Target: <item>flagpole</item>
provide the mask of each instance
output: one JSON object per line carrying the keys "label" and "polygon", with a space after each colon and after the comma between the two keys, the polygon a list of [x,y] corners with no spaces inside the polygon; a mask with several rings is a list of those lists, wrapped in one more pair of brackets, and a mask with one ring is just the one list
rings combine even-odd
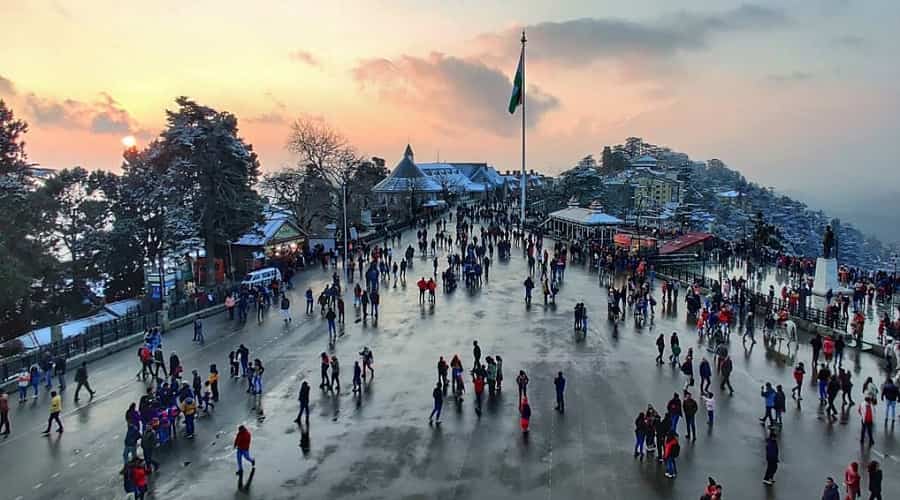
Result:
{"label": "flagpole", "polygon": [[520,184],[520,219],[523,231],[525,226],[525,214],[526,192],[527,181],[526,180],[526,119],[525,96],[526,83],[525,85],[525,46],[527,39],[523,30],[521,39],[522,49],[521,57],[522,61],[521,105],[522,125],[522,166]]}

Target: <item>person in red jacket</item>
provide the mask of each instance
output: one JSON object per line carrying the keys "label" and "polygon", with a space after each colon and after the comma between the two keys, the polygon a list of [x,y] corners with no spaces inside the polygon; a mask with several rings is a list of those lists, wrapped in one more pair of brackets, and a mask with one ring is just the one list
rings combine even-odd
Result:
{"label": "person in red jacket", "polygon": [[481,415],[482,407],[482,396],[484,391],[485,385],[485,379],[479,375],[475,375],[473,383],[475,392],[476,413],[479,417]]}
{"label": "person in red jacket", "polygon": [[529,431],[529,426],[531,414],[531,408],[528,401],[527,397],[522,399],[520,406],[520,426],[523,434],[527,434]]}
{"label": "person in red jacket", "polygon": [[135,500],[143,500],[148,487],[147,478],[147,472],[142,460],[136,457],[132,465],[130,466],[130,470],[125,473],[131,473],[131,480],[134,487],[134,496]]}
{"label": "person in red jacket", "polygon": [[845,471],[845,484],[847,492],[846,498],[851,499],[857,499],[860,495],[860,483],[861,477],[859,471],[859,463],[854,461],[850,463],[848,467]]}
{"label": "person in red jacket", "polygon": [[666,469],[666,477],[672,479],[677,476],[676,458],[680,455],[680,445],[676,435],[674,432],[670,432],[665,442],[664,449],[664,458]]}
{"label": "person in red jacket", "polygon": [[251,457],[249,452],[251,443],[251,434],[249,431],[244,425],[240,425],[234,441],[234,448],[236,449],[237,469],[236,475],[241,475],[243,472],[243,460],[245,459],[249,461],[255,470],[255,459]]}

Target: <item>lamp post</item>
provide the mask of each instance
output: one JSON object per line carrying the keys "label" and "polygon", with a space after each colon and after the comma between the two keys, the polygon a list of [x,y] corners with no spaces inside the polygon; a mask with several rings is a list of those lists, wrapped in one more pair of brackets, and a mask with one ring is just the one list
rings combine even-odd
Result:
{"label": "lamp post", "polygon": [[891,295],[890,306],[890,314],[889,318],[893,320],[894,314],[894,301],[895,289],[896,287],[895,282],[897,274],[897,267],[898,259],[900,259],[900,254],[895,252],[892,256],[893,270],[893,274],[890,281],[891,287],[890,291]]}
{"label": "lamp post", "polygon": [[348,251],[349,231],[347,213],[347,183],[345,178],[342,183],[342,203],[343,207],[344,245],[344,267],[345,273],[349,276],[349,272],[348,259],[350,259]]}

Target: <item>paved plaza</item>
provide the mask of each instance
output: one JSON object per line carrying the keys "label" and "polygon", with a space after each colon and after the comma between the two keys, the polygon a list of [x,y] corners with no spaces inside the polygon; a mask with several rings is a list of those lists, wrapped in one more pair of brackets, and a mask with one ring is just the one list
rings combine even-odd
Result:
{"label": "paved plaza", "polygon": [[[569,266],[556,306],[544,307],[538,292],[531,309],[524,306],[522,284],[526,272],[521,250],[514,247],[511,261],[496,261],[483,288],[471,291],[461,287],[448,296],[439,289],[436,306],[419,305],[415,280],[432,272],[431,260],[416,259],[405,286],[382,285],[381,316],[377,322],[357,322],[349,293],[345,297],[348,317],[334,350],[342,365],[342,390],[336,397],[319,390],[318,353],[327,350],[327,323],[318,315],[304,316],[302,294],[310,285],[317,294],[330,280],[332,270],[310,269],[298,275],[291,295],[294,324],[285,328],[274,307],[260,326],[252,319],[241,327],[220,315],[205,320],[206,345],[193,345],[189,327],[166,333],[163,344],[166,355],[176,349],[186,370],[198,369],[202,375],[213,362],[227,375],[227,354],[243,342],[265,366],[264,420],[255,417],[243,381],[222,380],[221,399],[211,416],[198,419],[196,440],[181,439],[156,454],[163,468],[152,476],[149,498],[372,499],[576,498],[643,499],[694,499],[700,497],[708,475],[723,483],[725,499],[820,498],[825,476],[841,477],[849,461],[879,459],[885,471],[885,498],[897,498],[898,438],[877,421],[874,448],[861,449],[856,408],[834,425],[823,420],[813,385],[805,384],[802,411],[789,399],[780,441],[781,461],[774,487],[763,486],[765,429],[757,422],[764,409],[759,386],[768,381],[790,387],[793,361],[766,350],[761,343],[746,351],[733,336],[731,351],[735,365],[733,398],[719,392],[716,378],[717,413],[715,426],[709,430],[698,414],[699,437],[693,444],[683,439],[677,480],[667,479],[661,464],[633,459],[633,418],[649,403],[660,409],[685,382],[679,370],[654,364],[656,335],[678,330],[684,348],[695,347],[695,364],[707,353],[686,322],[683,303],[674,311],[657,311],[654,324],[638,329],[631,320],[614,326],[606,320],[606,297],[596,278],[579,265]],[[98,394],[92,402],[73,403],[71,374],[63,412],[65,434],[41,437],[48,410],[47,394],[22,406],[11,403],[13,433],[0,443],[0,498],[17,499],[123,498],[121,469],[126,409],[145,389],[134,377],[139,364],[132,348],[90,365],[91,382]],[[462,405],[446,400],[442,425],[428,426],[438,357],[459,354],[467,371],[472,365],[472,341],[477,339],[485,355],[502,355],[505,380],[502,394],[487,402],[481,418],[474,413],[471,383]],[[232,443],[237,425],[245,423],[253,434],[252,454],[259,460],[254,480],[246,492],[238,492]],[[350,393],[352,365],[363,345],[374,351],[376,373],[359,399]],[[525,440],[519,428],[515,376],[520,368],[530,376],[529,397],[533,410],[530,435]],[[874,357],[849,351],[845,365],[853,371],[857,401],[866,375],[882,381]],[[293,422],[297,412],[297,392],[303,379],[313,385],[310,433],[304,437]],[[561,369],[568,380],[565,415],[554,411],[553,376]],[[585,301],[591,322],[585,339],[572,329],[574,304]],[[810,349],[804,340],[797,356],[809,365]],[[401,249],[415,237],[407,230]]]}

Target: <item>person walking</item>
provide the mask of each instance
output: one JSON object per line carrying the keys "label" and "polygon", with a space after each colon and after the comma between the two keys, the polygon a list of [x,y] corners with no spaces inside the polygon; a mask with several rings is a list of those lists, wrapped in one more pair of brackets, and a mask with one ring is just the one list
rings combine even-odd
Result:
{"label": "person walking", "polygon": [[326,389],[331,390],[331,386],[329,376],[330,360],[328,355],[323,351],[320,355],[320,372],[321,378],[320,389]]}
{"label": "person walking", "polygon": [[64,429],[60,418],[60,414],[62,409],[62,399],[56,391],[51,391],[50,409],[49,407],[50,414],[47,423],[47,427],[43,433],[46,437],[50,434],[52,422],[56,422],[57,426],[57,433],[63,433]]}
{"label": "person walking", "polygon": [[722,378],[720,385],[720,390],[724,391],[726,386],[728,387],[730,395],[734,394],[733,388],[730,382],[730,376],[733,370],[733,362],[730,357],[727,353],[722,361],[720,370],[720,374]]}
{"label": "person walking", "polygon": [[769,425],[775,425],[776,422],[774,418],[773,413],[775,406],[775,397],[776,393],[769,382],[766,382],[764,387],[761,388],[760,396],[764,399],[765,405],[765,411],[764,416],[759,419],[761,424],[765,425],[768,420]]}
{"label": "person walking", "polygon": [[529,379],[524,370],[520,370],[516,380],[518,388],[518,396],[520,400],[527,397],[527,387]]}
{"label": "person walking", "polygon": [[776,386],[775,401],[774,410],[775,414],[775,418],[777,425],[782,426],[782,416],[786,409],[786,396],[783,390],[783,388],[780,384]]}
{"label": "person walking", "polygon": [[[314,297],[312,289],[309,287],[305,293],[306,303],[306,309],[305,311],[307,315],[312,315],[314,311]],[[359,285],[357,284],[356,288],[359,289]]]}
{"label": "person walking", "polygon": [[335,322],[336,318],[336,315],[333,309],[329,307],[326,316],[328,328],[329,339],[329,343],[334,343],[337,337],[336,334],[336,326]]}
{"label": "person walking", "polygon": [[362,388],[362,369],[360,365],[358,360],[354,361],[352,384],[352,394],[361,394]]}
{"label": "person walking", "polygon": [[646,416],[644,412],[640,412],[636,418],[634,423],[635,427],[634,431],[635,435],[634,458],[640,457],[641,461],[643,461],[644,455],[644,445],[647,434],[648,425]]}
{"label": "person walking", "polygon": [[692,396],[690,392],[685,391],[685,395],[682,404],[682,410],[684,414],[685,422],[687,430],[686,431],[686,439],[696,441],[697,433],[695,423],[695,416],[698,410],[698,405],[696,400]]}
{"label": "person walking", "polygon": [[286,294],[282,296],[280,304],[280,310],[285,324],[292,323],[292,318],[290,312],[290,301]]}
{"label": "person walking", "polygon": [[528,401],[528,397],[524,397],[521,401],[520,406],[520,425],[523,435],[527,435],[529,433],[530,419],[532,414],[532,410]]}
{"label": "person walking", "polygon": [[665,476],[668,478],[673,479],[677,476],[677,469],[676,460],[680,453],[680,445],[675,432],[669,432],[664,445],[664,449],[663,458],[665,462],[666,470]]}
{"label": "person walking", "polygon": [[683,414],[682,402],[678,394],[679,393],[673,393],[673,398],[667,403],[667,412],[671,419],[671,428],[667,431],[673,433],[677,432],[677,425],[680,418]]}
{"label": "person walking", "polygon": [[805,368],[803,362],[799,362],[795,368],[793,372],[793,377],[796,385],[792,389],[792,398],[798,401],[802,401],[801,390],[802,392],[802,385],[805,375]]}
{"label": "person walking", "polygon": [[701,396],[706,408],[708,418],[707,422],[709,427],[713,427],[712,426],[714,422],[715,404],[714,394],[710,392],[706,395]]}
{"label": "person walking", "polygon": [[234,441],[234,449],[236,450],[237,470],[235,474],[239,476],[243,474],[243,460],[247,460],[252,464],[252,468],[255,469],[256,465],[256,460],[250,454],[251,439],[252,437],[250,432],[244,425],[240,425]]}
{"label": "person walking", "polygon": [[59,391],[61,392],[65,391],[66,387],[66,371],[67,361],[64,355],[60,354],[60,355],[56,357],[53,364],[54,368],[54,373],[57,377],[59,386]]}
{"label": "person walking", "polygon": [[880,467],[880,463],[876,460],[872,460],[867,467],[868,473],[868,487],[870,494],[869,500],[882,500],[882,486],[883,472]]}
{"label": "person walking", "polygon": [[853,500],[860,496],[861,484],[860,486],[861,477],[859,471],[859,466],[858,462],[854,461],[850,463],[845,471],[844,479],[846,490],[846,499]]}
{"label": "person walking", "polygon": [[557,376],[554,380],[554,383],[556,395],[556,407],[555,409],[561,413],[565,413],[564,391],[565,393],[566,380],[563,375],[562,371],[559,371]]}
{"label": "person walking", "polygon": [[129,425],[124,440],[123,463],[128,464],[131,460],[137,456],[137,444],[141,437],[138,427],[133,425]]}
{"label": "person walking", "polygon": [[189,396],[181,403],[181,411],[185,419],[185,437],[189,439],[194,439],[194,420],[196,416],[197,406],[194,397]]}
{"label": "person walking", "polygon": [[480,418],[482,410],[482,399],[486,383],[484,378],[479,374],[475,374],[473,379],[473,383],[475,394],[476,413]]}
{"label": "person walking", "polygon": [[4,391],[0,390],[0,434],[5,437],[9,435],[11,431],[10,427],[9,412],[9,401],[7,393]]}
{"label": "person walking", "polygon": [[298,397],[299,405],[299,411],[295,421],[296,423],[300,424],[305,412],[307,426],[309,423],[309,405],[310,387],[307,381],[303,381],[300,388]]}
{"label": "person walking", "polygon": [[192,341],[202,344],[204,343],[203,326],[202,322],[199,318],[194,320],[193,327],[194,333]]}
{"label": "person walking", "polygon": [[763,483],[767,485],[772,485],[775,481],[774,476],[777,470],[779,461],[779,449],[775,434],[774,432],[770,432],[765,444],[766,450],[766,461],[767,465],[763,480]]}
{"label": "person walking", "polygon": [[840,500],[840,493],[837,485],[832,477],[827,477],[821,500]]}
{"label": "person walking", "polygon": [[16,377],[17,381],[17,386],[20,404],[24,403],[27,399],[27,390],[30,384],[30,372],[27,368],[23,367],[17,375]]}
{"label": "person walking", "polygon": [[876,416],[874,403],[871,399],[866,398],[865,402],[857,408],[861,421],[860,444],[864,443],[866,435],[868,435],[868,443],[870,447],[874,444],[873,433],[873,427]]}
{"label": "person walking", "polygon": [[158,462],[153,459],[153,455],[158,442],[158,437],[156,432],[152,427],[152,426],[147,425],[141,438],[141,446],[143,453],[143,459],[148,470],[152,467],[154,471],[158,471],[160,466]]}
{"label": "person walking", "polygon": [[655,359],[656,364],[659,365],[665,364],[663,358],[665,347],[665,337],[662,333],[657,337],[656,344],[658,352],[658,356]]}
{"label": "person walking", "polygon": [[700,391],[702,396],[710,393],[709,388],[711,384],[711,377],[712,373],[710,364],[706,357],[703,357],[700,363],[699,368],[699,373],[701,380]]}
{"label": "person walking", "polygon": [[440,381],[438,382],[433,390],[432,394],[433,398],[433,408],[429,417],[429,425],[433,425],[436,416],[436,423],[439,424],[441,423],[440,417],[443,403],[443,393]]}
{"label": "person walking", "polygon": [[482,352],[477,340],[473,341],[473,356],[474,360],[473,369],[479,367],[480,363]]}
{"label": "person walking", "polygon": [[340,373],[340,369],[338,359],[336,355],[331,357],[331,378],[330,387],[334,390],[335,394],[340,394],[340,381],[339,377]]}
{"label": "person walking", "polygon": [[890,377],[888,377],[882,387],[881,392],[881,398],[885,403],[885,416],[884,420],[886,426],[890,415],[891,426],[893,426],[895,419],[896,409],[898,398],[900,395],[900,390]]}

